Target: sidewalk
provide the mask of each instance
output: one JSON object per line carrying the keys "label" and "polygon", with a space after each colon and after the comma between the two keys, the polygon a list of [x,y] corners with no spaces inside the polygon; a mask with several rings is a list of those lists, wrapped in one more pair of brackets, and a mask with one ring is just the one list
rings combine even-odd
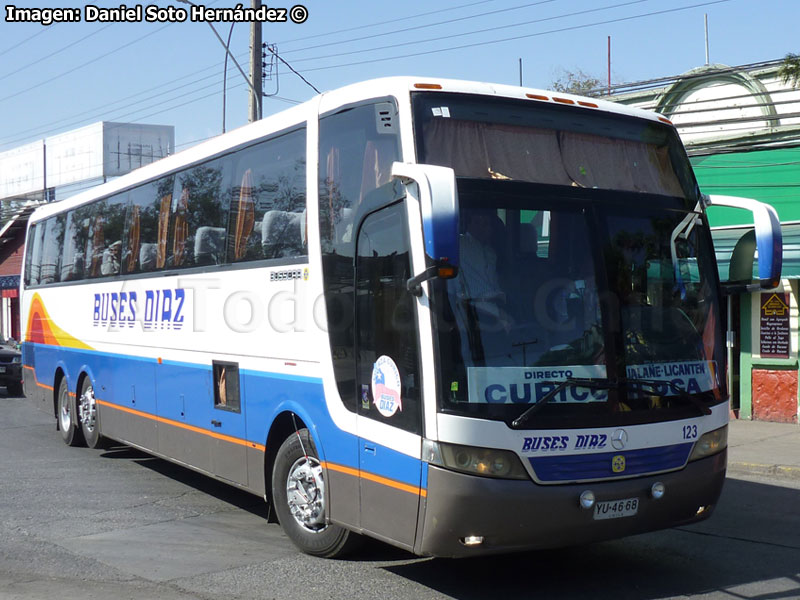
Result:
{"label": "sidewalk", "polygon": [[747,474],[800,480],[800,425],[732,419],[729,426],[728,445],[728,471],[730,475]]}

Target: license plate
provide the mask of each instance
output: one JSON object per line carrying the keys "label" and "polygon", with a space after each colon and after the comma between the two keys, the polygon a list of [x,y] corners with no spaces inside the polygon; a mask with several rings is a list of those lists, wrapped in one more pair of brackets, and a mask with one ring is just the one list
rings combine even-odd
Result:
{"label": "license plate", "polygon": [[4,366],[0,366],[0,373],[5,373],[6,371],[6,367]]}
{"label": "license plate", "polygon": [[630,498],[603,502],[597,502],[595,506],[594,516],[594,520],[612,519],[632,516],[637,513],[639,501],[638,498]]}

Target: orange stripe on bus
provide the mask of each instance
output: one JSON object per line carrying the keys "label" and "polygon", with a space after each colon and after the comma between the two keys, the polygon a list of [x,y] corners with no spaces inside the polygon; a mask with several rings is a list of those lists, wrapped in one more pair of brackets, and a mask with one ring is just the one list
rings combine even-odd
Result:
{"label": "orange stripe on bus", "polygon": [[50,391],[54,391],[54,388],[45,384],[39,382],[36,376],[35,368],[27,365],[23,365],[23,368],[32,371],[35,385],[46,389]]}
{"label": "orange stripe on bus", "polygon": [[328,462],[322,462],[322,466],[331,470],[361,478],[407,492],[416,495],[427,496],[427,490],[370,473],[349,467]]}
{"label": "orange stripe on bus", "polygon": [[[157,422],[180,428],[217,439],[244,446],[264,452],[266,449],[264,445],[258,444],[245,440],[212,432],[201,428],[150,414],[145,412],[115,404],[104,400],[96,399],[97,404],[104,406]],[[328,469],[357,477],[423,497],[427,497],[427,490],[360,470],[330,462],[322,462],[322,466]],[[42,388],[46,386],[37,382]],[[26,366],[25,368],[33,369]]]}
{"label": "orange stripe on bus", "polygon": [[194,426],[157,416],[130,408],[97,399],[96,402],[101,405],[144,418],[168,425],[173,426],[221,440],[255,449],[264,452],[266,446],[245,440],[213,432]]}

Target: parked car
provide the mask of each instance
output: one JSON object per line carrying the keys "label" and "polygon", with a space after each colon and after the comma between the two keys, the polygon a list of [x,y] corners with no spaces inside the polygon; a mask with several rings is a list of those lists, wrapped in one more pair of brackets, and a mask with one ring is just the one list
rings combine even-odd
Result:
{"label": "parked car", "polygon": [[13,397],[20,397],[24,395],[22,381],[21,354],[18,343],[13,340],[0,341],[0,385],[6,386],[8,396]]}

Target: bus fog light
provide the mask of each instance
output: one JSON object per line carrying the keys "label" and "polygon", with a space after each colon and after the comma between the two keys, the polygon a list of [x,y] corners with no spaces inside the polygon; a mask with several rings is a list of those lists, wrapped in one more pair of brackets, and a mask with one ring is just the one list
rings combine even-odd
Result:
{"label": "bus fog light", "polygon": [[465,546],[472,547],[480,545],[485,541],[483,536],[470,535],[460,539],[459,541]]}
{"label": "bus fog light", "polygon": [[581,507],[588,510],[594,507],[595,503],[595,496],[593,492],[589,490],[585,490],[580,496],[580,503]]}
{"label": "bus fog light", "polygon": [[664,496],[665,492],[665,485],[661,482],[655,482],[651,487],[650,494],[653,499],[659,500]]}

